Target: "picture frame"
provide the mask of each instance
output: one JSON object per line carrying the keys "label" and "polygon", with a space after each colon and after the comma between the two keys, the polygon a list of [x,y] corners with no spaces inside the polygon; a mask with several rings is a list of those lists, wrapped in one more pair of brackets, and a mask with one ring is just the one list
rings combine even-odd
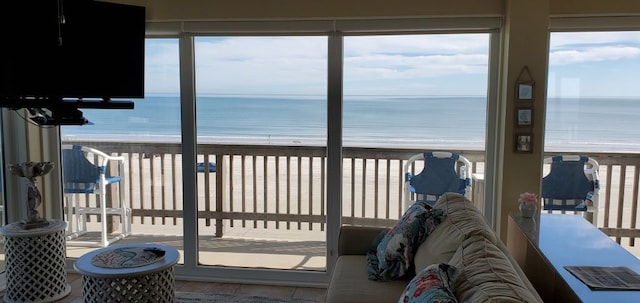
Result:
{"label": "picture frame", "polygon": [[517,99],[523,101],[532,101],[533,97],[534,83],[529,81],[525,81],[527,82],[518,82],[517,85],[516,89],[517,95]]}
{"label": "picture frame", "polygon": [[516,124],[518,127],[529,126],[533,126],[533,109],[531,108],[516,108]]}
{"label": "picture frame", "polygon": [[533,134],[529,132],[527,133],[516,133],[515,138],[515,151],[519,153],[532,153],[533,151]]}

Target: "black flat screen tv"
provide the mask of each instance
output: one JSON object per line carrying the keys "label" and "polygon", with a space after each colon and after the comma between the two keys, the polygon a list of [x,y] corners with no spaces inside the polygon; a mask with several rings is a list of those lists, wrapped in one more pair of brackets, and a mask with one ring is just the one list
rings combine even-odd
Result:
{"label": "black flat screen tv", "polygon": [[0,3],[0,9],[3,13],[0,19],[0,30],[2,34],[2,41],[0,49],[0,101],[9,99],[34,98],[38,99],[89,98],[109,99],[114,98],[144,98],[144,67],[145,7],[88,0],[5,0]]}

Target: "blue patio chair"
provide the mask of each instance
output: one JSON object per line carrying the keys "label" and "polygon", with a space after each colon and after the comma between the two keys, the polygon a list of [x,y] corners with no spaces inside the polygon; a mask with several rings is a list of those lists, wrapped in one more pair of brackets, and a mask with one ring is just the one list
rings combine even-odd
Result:
{"label": "blue patio chair", "polygon": [[[207,172],[216,172],[216,170],[217,168],[215,163],[209,162],[208,164],[208,168]],[[197,163],[197,172],[205,172],[205,164],[204,162],[201,162]]]}
{"label": "blue patio chair", "polygon": [[[124,157],[112,156],[93,148],[76,145],[62,145],[62,167],[63,193],[65,194],[68,228],[66,237],[68,245],[75,245],[104,247],[131,234],[131,209],[124,197],[123,181],[124,165]],[[87,215],[100,215],[100,241],[89,241],[71,240],[87,233]],[[113,235],[107,230],[107,215],[115,215],[120,216],[121,226],[120,232]],[[107,187],[117,185],[119,202],[114,206],[108,206],[106,201]],[[89,206],[90,199],[86,199],[85,206],[79,206],[77,202],[77,196],[91,194],[96,195],[96,206]],[[110,176],[106,174],[111,161],[117,161],[117,174]]]}
{"label": "blue patio chair", "polygon": [[[470,199],[471,191],[471,165],[467,158],[455,153],[447,152],[425,152],[410,157],[404,165],[405,182],[405,210],[416,201],[426,201],[430,204],[433,205],[441,195],[447,192],[453,192],[465,195]],[[417,161],[424,163],[421,172],[417,174],[413,175],[413,169],[417,170],[420,168],[414,167]]]}
{"label": "blue patio chair", "polygon": [[587,156],[581,155],[557,155],[559,156],[548,157],[544,159],[544,163],[550,165],[549,173],[544,176],[542,180],[542,192],[541,197],[543,204],[543,209],[550,212],[554,211],[571,212],[577,213],[581,211],[590,222],[596,223],[597,219],[599,192],[599,178],[598,173],[599,165],[597,161]]}

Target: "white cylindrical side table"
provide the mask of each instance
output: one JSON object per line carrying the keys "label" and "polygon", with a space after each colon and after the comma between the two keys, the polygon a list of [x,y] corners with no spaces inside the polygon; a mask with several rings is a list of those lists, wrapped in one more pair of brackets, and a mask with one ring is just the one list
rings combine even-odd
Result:
{"label": "white cylindrical side table", "polygon": [[[179,252],[174,248],[166,245],[147,243],[129,243],[110,246],[92,251],[83,255],[75,262],[74,267],[82,276],[83,302],[88,303],[116,302],[162,302],[173,303],[175,295],[175,282],[173,272],[173,267],[179,259]],[[144,266],[129,267],[125,266],[116,268],[97,266],[94,261],[94,257],[104,255],[122,249],[152,249],[164,251],[164,256],[157,260]]]}
{"label": "white cylindrical side table", "polygon": [[5,237],[6,271],[7,287],[3,302],[54,302],[70,294],[71,288],[67,281],[65,266],[66,256],[66,245],[65,236],[66,222],[59,220],[49,220],[49,225],[44,227],[23,230],[19,223],[8,224],[0,229],[0,233]]}

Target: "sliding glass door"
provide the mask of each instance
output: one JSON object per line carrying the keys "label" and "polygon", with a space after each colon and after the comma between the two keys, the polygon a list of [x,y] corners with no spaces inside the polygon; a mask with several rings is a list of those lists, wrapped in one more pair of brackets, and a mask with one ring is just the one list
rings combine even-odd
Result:
{"label": "sliding glass door", "polygon": [[326,204],[324,172],[326,137],[327,38],[302,36],[290,37],[196,37],[195,44],[198,198],[199,264],[234,267],[318,271],[326,271],[325,221],[324,217]]}
{"label": "sliding glass door", "polygon": [[[640,255],[640,251],[633,237],[623,236],[637,234],[640,222],[637,187],[640,175],[636,157],[640,151],[640,130],[637,117],[640,110],[640,88],[637,84],[640,65],[640,31],[583,31],[579,32],[550,32],[550,40],[548,94],[546,111],[544,152],[549,156],[567,154],[590,156],[599,163],[600,188],[597,203],[597,218],[594,224],[611,235],[615,234],[618,242],[636,255]],[[545,174],[550,169],[546,165]]]}
{"label": "sliding glass door", "polygon": [[[126,206],[131,209],[131,234],[118,242],[163,242],[182,250],[183,221],[182,209],[183,203],[182,192],[180,96],[178,58],[178,39],[146,39],[145,66],[145,99],[133,99],[135,105],[133,110],[123,110],[83,109],[84,116],[89,120],[91,124],[80,126],[64,126],[60,127],[62,145],[79,145],[99,150],[111,156],[123,157],[123,170],[117,173],[116,161],[111,161],[107,173],[113,175],[118,173],[122,179],[118,186],[109,186],[107,194],[107,207]],[[85,253],[87,248],[95,247],[94,242],[99,241],[101,234],[101,223],[98,215],[88,215],[86,233],[72,239],[73,245],[68,245],[67,254],[69,258],[76,258]],[[73,205],[77,207],[97,207],[100,203],[95,194],[66,195],[64,203],[66,218],[74,232],[81,221],[75,211],[68,213],[68,206]],[[119,222],[123,219],[118,216],[108,216],[108,229],[109,237],[123,232]],[[88,160],[97,164],[91,153]],[[121,190],[123,195],[123,201],[119,199]]]}

